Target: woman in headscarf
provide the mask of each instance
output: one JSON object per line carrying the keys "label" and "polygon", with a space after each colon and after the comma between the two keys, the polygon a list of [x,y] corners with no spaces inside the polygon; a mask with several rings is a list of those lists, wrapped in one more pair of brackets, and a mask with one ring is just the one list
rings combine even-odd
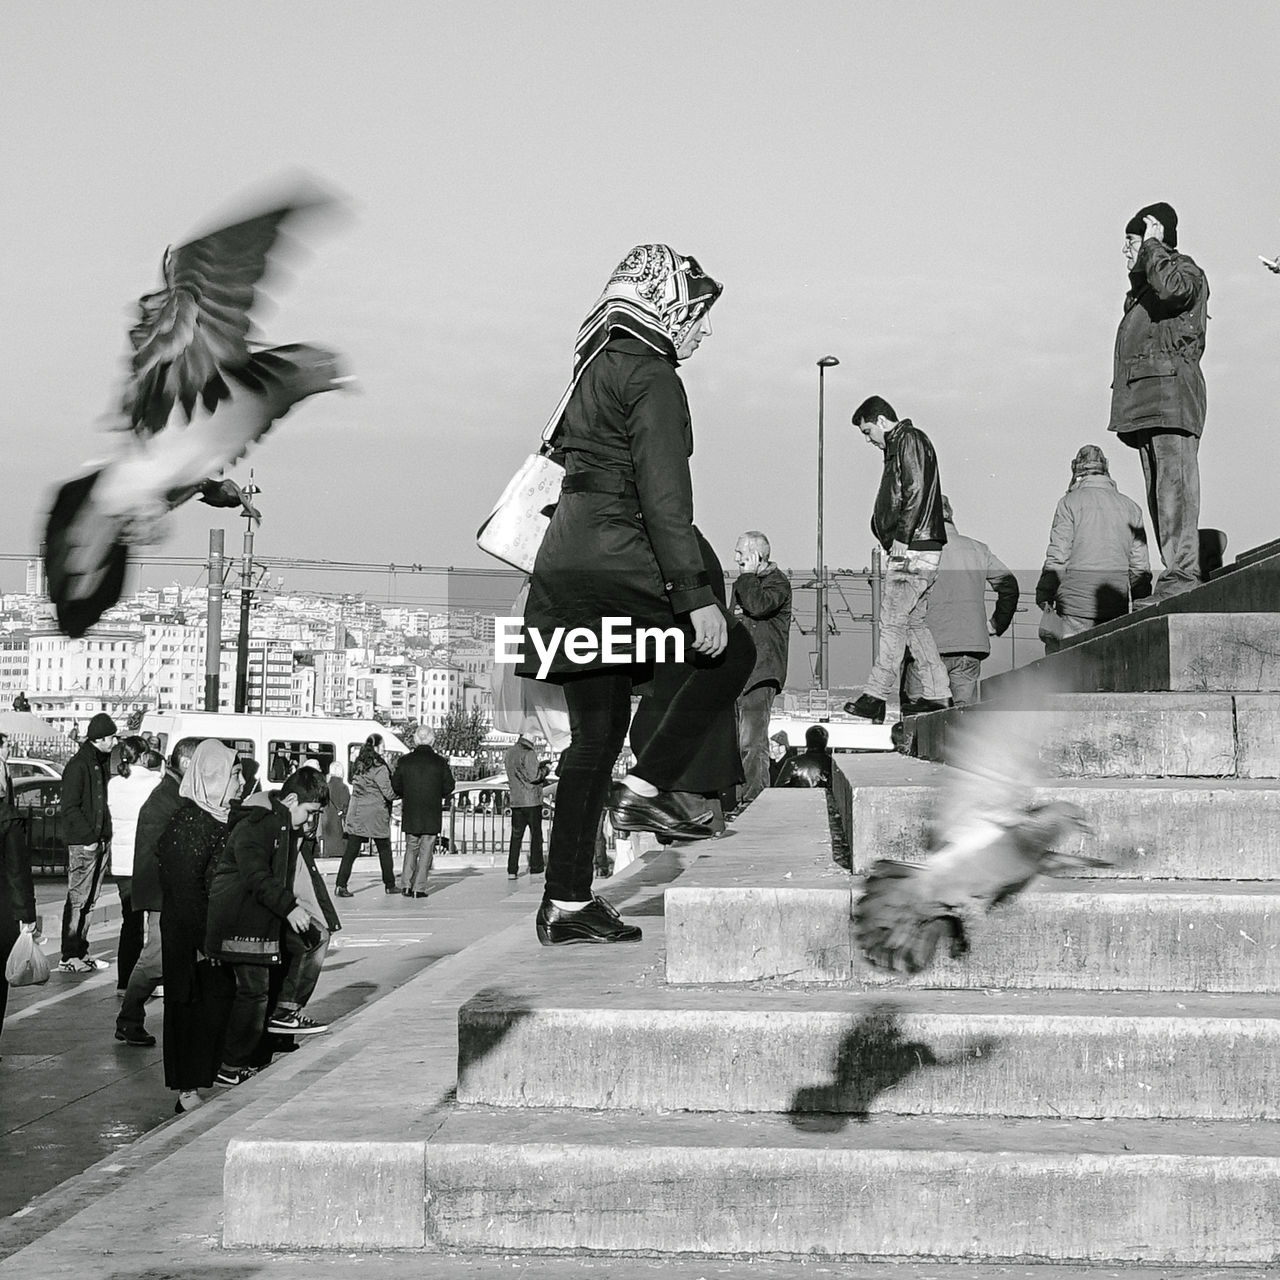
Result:
{"label": "woman in headscarf", "polygon": [[326,858],[342,858],[344,851],[345,835],[344,824],[352,793],[343,778],[343,767],[340,761],[335,760],[329,765],[328,774],[329,800],[323,813],[321,823],[321,840],[322,856]]}
{"label": "woman in headscarf", "polygon": [[348,882],[353,863],[365,841],[370,839],[377,850],[385,894],[398,894],[390,841],[390,813],[395,798],[389,768],[379,751],[383,741],[380,734],[371,734],[361,748],[353,765],[350,799],[346,819],[346,846],[336,879],[335,896],[352,897]]}
{"label": "woman in headscarf", "polygon": [[243,781],[235,751],[214,739],[200,742],[181,781],[179,805],[160,838],[157,854],[163,891],[161,930],[164,1000],[164,1062],[166,1086],[179,1092],[175,1112],[191,1111],[202,1102],[197,1089],[212,1087],[221,1060],[224,1034],[236,987],[231,969],[204,956],[210,885],[225,841],[230,806],[238,796]]}
{"label": "woman in headscarf", "polygon": [[[710,809],[672,794],[720,713],[732,705],[753,666],[755,645],[724,607],[723,577],[715,580],[715,557],[694,525],[689,459],[693,444],[687,399],[676,369],[712,331],[707,313],[722,290],[694,261],[660,244],[636,246],[615,271],[577,335],[573,388],[552,443],[566,466],[562,495],[537,556],[526,606],[521,675],[534,676],[544,664],[530,634],[536,630],[545,647],[557,627],[586,629],[596,646],[562,646],[552,652],[543,677],[564,685],[573,742],[563,754],[537,936],[543,944],[638,941],[642,933],[591,891],[595,836],[606,801],[615,830],[652,831],[684,839],[713,835]],[[670,682],[652,709],[652,727],[630,773],[610,792],[611,772],[628,730],[633,687],[652,677],[654,661],[619,661],[605,652],[604,619],[626,618],[633,660],[637,628],[679,629],[691,664],[687,678]]]}

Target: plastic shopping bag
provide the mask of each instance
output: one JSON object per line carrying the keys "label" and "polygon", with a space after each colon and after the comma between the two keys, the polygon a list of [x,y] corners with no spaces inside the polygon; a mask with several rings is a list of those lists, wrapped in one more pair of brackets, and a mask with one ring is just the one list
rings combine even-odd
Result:
{"label": "plastic shopping bag", "polygon": [[7,959],[5,970],[5,976],[10,986],[38,985],[47,982],[50,976],[50,965],[37,946],[34,933],[23,931],[19,935]]}
{"label": "plastic shopping bag", "polygon": [[[513,664],[495,662],[491,674],[493,701],[492,723],[495,729],[510,733],[537,733],[546,740],[551,751],[558,753],[569,747],[571,738],[567,705],[562,686],[516,675]],[[523,617],[529,585],[526,580],[512,605],[511,617]]]}

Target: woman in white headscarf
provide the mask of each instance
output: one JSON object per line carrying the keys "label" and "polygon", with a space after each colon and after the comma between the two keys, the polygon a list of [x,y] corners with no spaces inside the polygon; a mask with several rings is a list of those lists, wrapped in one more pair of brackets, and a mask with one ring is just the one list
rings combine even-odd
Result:
{"label": "woman in white headscarf", "polygon": [[160,839],[157,852],[163,891],[161,927],[164,998],[164,1061],[166,1086],[179,1092],[175,1112],[189,1111],[202,1103],[198,1089],[212,1087],[221,1059],[224,1034],[235,990],[231,969],[205,957],[202,950],[207,928],[209,887],[225,841],[230,807],[243,782],[235,751],[209,738],[198,746],[180,783],[180,803]]}
{"label": "woman in white headscarf", "polygon": [[[524,616],[526,631],[518,674],[563,684],[572,742],[561,758],[543,901],[535,924],[542,945],[632,942],[642,930],[621,920],[612,906],[591,892],[595,839],[606,802],[614,829],[702,839],[714,834],[709,807],[688,808],[678,793],[686,770],[702,751],[709,730],[731,709],[755,661],[752,637],[725,610],[723,573],[694,523],[690,467],[693,439],[688,403],[676,369],[710,333],[709,311],[722,289],[693,259],[659,243],[636,246],[617,267],[580,329],[575,348],[574,387],[552,440],[566,467],[562,493],[535,561]],[[655,697],[649,733],[629,774],[610,792],[611,773],[630,724],[632,688],[651,680],[654,661],[634,654],[639,628],[683,633],[688,671]],[[539,659],[556,631],[595,637],[594,645],[564,645]],[[622,647],[634,656],[619,661],[605,633],[625,619]]]}

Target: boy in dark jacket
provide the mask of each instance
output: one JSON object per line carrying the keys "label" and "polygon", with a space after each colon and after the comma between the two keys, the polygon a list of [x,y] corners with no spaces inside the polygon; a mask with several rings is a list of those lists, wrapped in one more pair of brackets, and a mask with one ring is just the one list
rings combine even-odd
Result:
{"label": "boy in dark jacket", "polygon": [[63,913],[60,973],[89,973],[107,967],[105,962],[89,957],[88,926],[109,854],[112,829],[107,797],[108,762],[118,729],[113,720],[103,712],[91,718],[83,744],[63,772],[60,806],[63,828],[68,848],[68,893]]}
{"label": "boy in dark jacket", "polygon": [[[300,839],[306,828],[314,826],[329,797],[324,776],[316,769],[303,767],[288,777],[278,793],[257,792],[231,811],[228,838],[214,874],[210,895],[206,955],[232,965],[237,989],[226,1032],[222,1067],[216,1080],[222,1085],[238,1085],[256,1073],[250,1062],[266,1027],[272,965],[281,965],[286,954],[309,977],[311,988],[328,941],[324,920],[317,920],[299,900],[294,887],[298,871]],[[326,1028],[301,1019],[288,1033],[309,1034]]]}

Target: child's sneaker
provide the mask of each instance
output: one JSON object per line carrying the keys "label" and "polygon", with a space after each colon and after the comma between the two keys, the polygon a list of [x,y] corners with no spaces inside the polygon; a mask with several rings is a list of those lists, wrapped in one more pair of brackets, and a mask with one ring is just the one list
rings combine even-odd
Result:
{"label": "child's sneaker", "polygon": [[222,1086],[231,1087],[240,1085],[253,1077],[258,1073],[258,1069],[251,1067],[221,1067],[215,1078],[215,1083]]}

